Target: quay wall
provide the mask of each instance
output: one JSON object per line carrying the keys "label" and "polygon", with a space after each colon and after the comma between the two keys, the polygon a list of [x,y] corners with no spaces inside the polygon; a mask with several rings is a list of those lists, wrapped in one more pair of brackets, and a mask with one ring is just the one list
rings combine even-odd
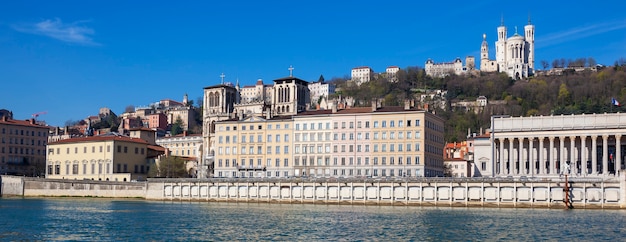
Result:
{"label": "quay wall", "polygon": [[[147,184],[136,182],[117,182],[107,181],[77,180],[49,179],[22,177],[11,177],[11,179],[20,179],[22,182],[22,188],[21,193],[14,193],[9,195],[14,195],[28,197],[95,197],[118,198],[145,198]],[[16,187],[11,190],[17,190],[17,182],[9,187]],[[2,176],[2,182],[4,187],[4,181],[8,176]],[[2,195],[8,195],[3,190]]]}
{"label": "quay wall", "polygon": [[[146,200],[196,201],[255,202],[280,203],[309,203],[332,204],[376,205],[443,206],[474,207],[528,207],[565,208],[565,179],[556,179],[533,181],[525,181],[509,179],[421,179],[419,180],[383,180],[337,181],[326,180],[318,181],[305,180],[297,181],[232,180],[208,181],[193,181],[161,180],[148,182]],[[616,180],[606,181],[589,179],[589,180],[568,181],[568,198],[573,208],[625,208],[623,182]]]}
{"label": "quay wall", "polygon": [[150,179],[146,182],[123,182],[76,180],[64,180],[1,176],[1,196],[48,197],[97,197],[120,198],[140,198],[149,200],[210,202],[243,202],[288,203],[342,204],[365,205],[436,206],[479,207],[526,207],[565,208],[566,193],[573,208],[611,208],[622,209],[626,208],[626,182],[623,178],[601,179],[570,179],[565,192],[566,183],[563,178],[532,180],[506,179],[453,179],[433,178],[411,179],[282,179]]}

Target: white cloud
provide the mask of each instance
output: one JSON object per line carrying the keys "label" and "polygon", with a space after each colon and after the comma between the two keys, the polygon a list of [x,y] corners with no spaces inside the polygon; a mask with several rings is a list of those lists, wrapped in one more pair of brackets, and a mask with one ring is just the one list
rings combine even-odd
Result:
{"label": "white cloud", "polygon": [[617,21],[608,22],[592,24],[593,25],[582,26],[571,29],[565,31],[547,34],[540,38],[537,38],[536,43],[541,43],[541,47],[544,47],[557,44],[588,37],[608,32],[622,29],[626,29],[626,20],[621,20]]}
{"label": "white cloud", "polygon": [[91,36],[95,33],[93,29],[78,25],[87,21],[81,21],[67,24],[62,22],[59,18],[54,19],[48,19],[37,23],[17,25],[13,26],[14,29],[21,32],[46,36],[65,42],[86,45],[101,45],[94,41]]}

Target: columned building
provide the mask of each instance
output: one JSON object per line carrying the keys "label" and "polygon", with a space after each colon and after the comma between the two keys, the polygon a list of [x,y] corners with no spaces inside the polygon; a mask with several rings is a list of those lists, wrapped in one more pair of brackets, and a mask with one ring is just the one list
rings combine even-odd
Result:
{"label": "columned building", "polygon": [[[493,117],[490,149],[477,149],[474,157],[479,160],[479,168],[484,168],[481,172],[482,176],[545,177],[552,177],[564,175],[587,177],[602,177],[619,175],[620,171],[624,168],[624,156],[625,152],[623,138],[626,134],[626,114],[593,114],[550,116],[530,117]],[[480,161],[490,163],[486,166],[480,165]]]}

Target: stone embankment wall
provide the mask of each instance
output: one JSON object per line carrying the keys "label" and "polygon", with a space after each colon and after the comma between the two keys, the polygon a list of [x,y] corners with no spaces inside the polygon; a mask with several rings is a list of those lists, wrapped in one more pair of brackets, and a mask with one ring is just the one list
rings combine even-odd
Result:
{"label": "stone embankment wall", "polygon": [[567,184],[562,178],[534,180],[494,179],[448,179],[434,178],[412,179],[312,179],[308,180],[250,179],[151,179],[147,182],[116,182],[72,180],[58,180],[2,176],[2,196],[12,195],[33,197],[40,196],[102,197],[119,198],[143,198],[149,200],[184,201],[264,202],[273,203],[302,203],[374,205],[447,206],[474,207],[535,207],[564,208],[566,197],[574,208],[626,208],[626,183],[622,177],[618,179],[570,179]]}
{"label": "stone embankment wall", "polygon": [[[0,191],[2,196],[16,196],[35,197],[39,196],[48,197],[97,197],[120,198],[145,198],[147,184],[144,182],[116,182],[108,181],[76,180],[47,179],[23,177],[1,176],[3,189]],[[7,181],[10,183],[5,183]]]}
{"label": "stone embankment wall", "polygon": [[338,204],[441,206],[481,207],[532,207],[565,208],[566,195],[574,208],[624,208],[624,182],[620,182],[616,179],[610,181],[598,179],[572,180],[568,182],[568,193],[565,192],[565,179],[535,180],[493,179],[434,179],[404,180],[383,180],[369,179],[357,181],[325,179],[321,180],[292,180],[288,181],[274,180],[216,180],[212,181],[184,180],[161,180],[151,181],[148,185],[146,199],[159,200],[192,201],[272,202],[283,203],[313,203]]}

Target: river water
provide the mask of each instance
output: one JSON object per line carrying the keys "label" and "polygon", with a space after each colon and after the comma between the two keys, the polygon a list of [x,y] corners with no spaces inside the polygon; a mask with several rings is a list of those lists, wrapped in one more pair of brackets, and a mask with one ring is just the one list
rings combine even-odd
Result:
{"label": "river water", "polygon": [[33,240],[114,241],[231,241],[235,240],[270,241],[354,241],[358,240],[373,241],[536,241],[540,240],[561,241],[624,241],[626,237],[626,211],[616,210],[517,209],[383,206],[241,203],[169,202],[137,200],[117,200],[90,198],[0,198],[0,241]]}

